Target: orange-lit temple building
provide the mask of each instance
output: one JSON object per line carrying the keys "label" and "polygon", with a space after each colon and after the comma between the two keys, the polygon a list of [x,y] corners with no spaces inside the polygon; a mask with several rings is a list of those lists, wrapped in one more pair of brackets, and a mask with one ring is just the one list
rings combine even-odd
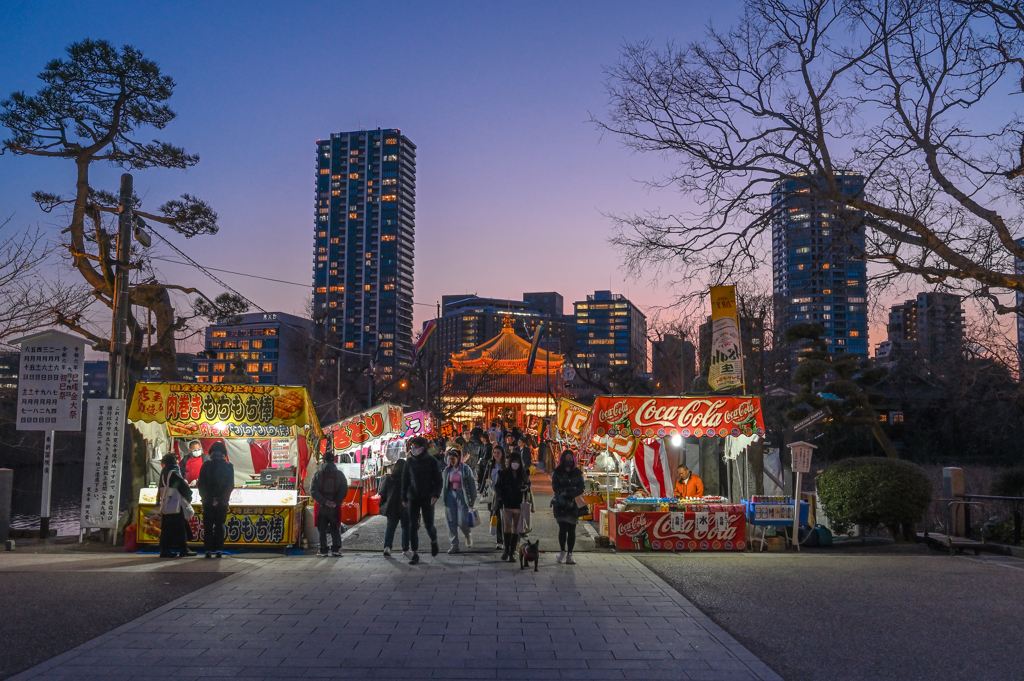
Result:
{"label": "orange-lit temple building", "polygon": [[445,382],[449,387],[447,401],[454,406],[462,405],[452,418],[457,421],[500,418],[523,424],[527,416],[544,416],[555,412],[555,397],[565,392],[562,374],[564,356],[538,348],[532,375],[526,372],[531,346],[530,342],[517,336],[513,331],[511,318],[505,318],[501,333],[476,347],[450,355],[451,366],[445,371]]}

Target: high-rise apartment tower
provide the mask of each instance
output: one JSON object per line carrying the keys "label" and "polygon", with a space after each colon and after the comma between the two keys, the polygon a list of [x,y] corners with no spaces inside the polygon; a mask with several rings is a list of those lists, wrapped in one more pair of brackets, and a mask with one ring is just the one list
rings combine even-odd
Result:
{"label": "high-rise apartment tower", "polygon": [[415,225],[415,145],[397,129],[378,129],[332,134],[329,139],[317,141],[316,211],[314,279],[315,316],[322,320],[327,333],[346,350],[367,358],[375,356],[378,376],[393,377],[398,367],[411,362]]}
{"label": "high-rise apartment tower", "polygon": [[[772,197],[773,288],[776,305],[777,332],[781,334],[791,324],[808,321],[820,323],[825,328],[824,339],[832,355],[852,354],[866,359],[868,355],[868,325],[866,305],[866,286],[865,233],[857,214],[815,197],[809,189],[824,180],[810,176],[800,176],[780,181],[774,186]],[[836,179],[845,194],[860,194],[864,188],[864,177],[857,173],[836,173]],[[785,341],[776,338],[776,348]]]}

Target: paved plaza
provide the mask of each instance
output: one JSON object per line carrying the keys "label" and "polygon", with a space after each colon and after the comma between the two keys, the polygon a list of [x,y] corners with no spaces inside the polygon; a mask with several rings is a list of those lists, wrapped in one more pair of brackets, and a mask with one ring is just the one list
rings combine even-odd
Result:
{"label": "paved plaza", "polygon": [[350,552],[340,559],[297,556],[245,561],[239,571],[11,678],[25,680],[100,678],[104,681],[229,677],[238,679],[337,678],[398,679],[775,679],[779,677],[665,583],[630,556],[592,553],[581,556],[577,566],[557,565],[549,552],[535,574],[486,554],[426,557],[418,567],[375,554]]}

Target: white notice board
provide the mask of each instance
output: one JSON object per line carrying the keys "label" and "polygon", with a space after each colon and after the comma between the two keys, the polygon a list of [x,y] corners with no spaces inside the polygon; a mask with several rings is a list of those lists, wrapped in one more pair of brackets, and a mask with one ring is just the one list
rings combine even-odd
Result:
{"label": "white notice board", "polygon": [[123,399],[89,399],[86,430],[85,455],[80,522],[81,528],[116,528],[119,517],[120,485],[122,465],[123,441],[126,407]]}
{"label": "white notice board", "polygon": [[84,340],[64,333],[54,331],[37,334],[18,340],[21,344],[16,421],[16,430],[67,431],[81,431],[82,391],[84,372]]}

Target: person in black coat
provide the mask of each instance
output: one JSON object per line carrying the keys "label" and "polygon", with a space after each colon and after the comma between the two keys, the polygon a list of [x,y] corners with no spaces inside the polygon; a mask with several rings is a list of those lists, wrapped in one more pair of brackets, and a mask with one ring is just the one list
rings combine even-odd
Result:
{"label": "person in black coat", "polygon": [[202,502],[205,556],[210,559],[215,551],[217,559],[221,557],[225,538],[227,514],[231,495],[234,488],[234,470],[232,465],[226,461],[227,453],[225,444],[219,441],[211,445],[209,451],[210,460],[203,463],[198,478],[198,489]]}
{"label": "person in black coat", "polygon": [[499,472],[494,486],[495,490],[495,503],[501,505],[502,511],[502,526],[504,534],[504,551],[501,560],[515,561],[515,551],[519,538],[519,528],[521,517],[521,509],[530,489],[530,481],[528,473],[523,464],[521,456],[517,453],[508,455],[508,466]]}
{"label": "person in black coat", "polygon": [[159,491],[160,496],[161,528],[159,544],[161,549],[160,558],[193,556],[198,555],[188,549],[189,529],[182,509],[181,498],[190,503],[192,499],[192,491],[181,474],[174,454],[167,454],[162,459],[163,468],[161,473]]}
{"label": "person in black coat", "polygon": [[409,550],[409,519],[407,507],[403,502],[402,491],[402,481],[406,465],[406,459],[399,459],[394,465],[391,472],[383,481],[380,491],[381,512],[387,519],[384,542],[383,556],[390,556],[396,531],[401,524],[401,543],[403,554],[410,559],[413,553]]}
{"label": "person in black coat", "polygon": [[410,453],[402,479],[402,499],[408,510],[410,526],[410,543],[413,554],[410,560],[411,566],[419,563],[418,548],[419,544],[418,531],[421,517],[431,543],[431,555],[436,556],[438,552],[437,533],[434,523],[434,506],[441,494],[442,482],[441,472],[434,459],[426,453],[428,442],[424,437],[415,437],[410,442]]}
{"label": "person in black coat", "polygon": [[560,553],[556,561],[560,563],[575,564],[572,554],[575,542],[576,527],[578,519],[576,498],[583,494],[585,490],[584,477],[579,467],[575,465],[575,458],[571,450],[563,450],[560,463],[553,472],[551,480],[553,494],[552,505],[555,519],[558,524]]}
{"label": "person in black coat", "polygon": [[314,475],[310,485],[310,495],[314,501],[314,522],[318,530],[319,538],[318,556],[328,556],[327,538],[329,532],[332,543],[330,555],[337,557],[341,555],[341,506],[346,498],[349,490],[348,479],[335,463],[335,454],[333,450],[327,450],[324,455],[322,464]]}

